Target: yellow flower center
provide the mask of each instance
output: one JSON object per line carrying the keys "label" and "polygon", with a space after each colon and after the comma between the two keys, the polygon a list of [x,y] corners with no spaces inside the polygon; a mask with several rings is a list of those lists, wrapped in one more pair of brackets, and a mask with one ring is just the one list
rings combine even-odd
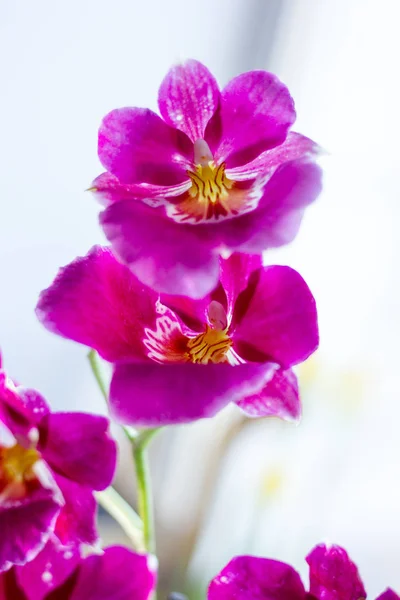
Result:
{"label": "yellow flower center", "polygon": [[220,203],[227,213],[229,207],[225,205],[225,201],[229,196],[229,191],[233,185],[233,181],[229,180],[225,173],[225,164],[223,163],[217,166],[211,159],[206,165],[200,164],[196,165],[195,170],[187,172],[192,182],[192,185],[188,192],[191,198],[196,199],[204,208],[205,215],[209,212],[209,204],[215,205],[216,203]]}
{"label": "yellow flower center", "polygon": [[187,348],[190,361],[194,363],[204,364],[225,362],[227,360],[226,355],[228,351],[232,346],[232,342],[230,338],[227,334],[227,329],[221,330],[212,328],[207,326],[206,331],[193,338],[190,338],[187,344]]}
{"label": "yellow flower center", "polygon": [[36,449],[32,448],[25,448],[18,444],[8,448],[0,448],[0,500],[2,495],[6,497],[23,495],[25,483],[37,479],[32,467],[40,459],[40,455]]}

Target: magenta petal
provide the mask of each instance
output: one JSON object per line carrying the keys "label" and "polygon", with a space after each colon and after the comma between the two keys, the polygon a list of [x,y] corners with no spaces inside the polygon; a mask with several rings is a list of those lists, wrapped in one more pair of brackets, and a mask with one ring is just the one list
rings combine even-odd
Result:
{"label": "magenta petal", "polygon": [[289,132],[285,141],[279,145],[258,155],[254,160],[244,165],[229,169],[228,173],[231,178],[235,180],[242,180],[255,177],[260,174],[271,171],[287,162],[300,159],[313,159],[322,153],[322,149],[314,142],[310,139],[298,133],[293,132]]}
{"label": "magenta petal", "polygon": [[97,350],[102,357],[109,361],[129,359],[134,360],[146,360],[147,356],[142,341],[144,326],[154,326],[156,315],[155,308],[156,294],[142,285],[132,274],[127,267],[119,263],[109,249],[96,246],[84,257],[79,258],[60,270],[53,284],[46,290],[42,292],[36,309],[36,313],[40,321],[51,331]]}
{"label": "magenta petal", "polygon": [[247,360],[271,360],[286,368],[305,360],[318,347],[318,327],[315,301],[306,283],[296,271],[288,267],[278,266],[269,266],[253,272],[248,286],[237,299],[232,325],[234,346],[240,356]]}
{"label": "magenta petal", "polygon": [[34,558],[44,546],[53,532],[56,518],[60,510],[60,504],[55,498],[53,490],[43,488],[39,488],[21,501],[8,502],[6,506],[3,501],[0,510],[0,572],[9,568],[13,565],[22,565]]}
{"label": "magenta petal", "polygon": [[155,588],[156,582],[156,573],[153,564],[153,557],[134,553],[126,548],[116,546],[106,548],[103,555],[93,555],[82,561],[78,574],[77,582],[69,600],[148,600]]}
{"label": "magenta petal", "polygon": [[228,248],[238,251],[253,254],[260,253],[269,248],[279,247],[292,241],[297,235],[306,206],[313,202],[321,191],[321,168],[314,163],[300,160],[286,163],[279,168],[265,186],[263,195],[256,209],[239,217],[222,222],[219,227],[221,238]]}
{"label": "magenta petal", "polygon": [[248,163],[255,158],[262,152],[280,143],[285,139],[288,130],[295,120],[296,115],[293,101],[286,86],[273,74],[263,71],[252,71],[239,75],[230,81],[221,93],[222,142],[216,154],[217,162],[226,161],[228,168]]}
{"label": "magenta petal", "polygon": [[397,595],[392,589],[388,588],[381,594],[375,599],[378,600],[400,600],[400,596]]}
{"label": "magenta petal", "polygon": [[247,286],[249,278],[252,272],[256,270],[262,266],[262,259],[261,255],[253,255],[238,253],[234,253],[227,259],[220,259],[220,281],[226,293],[229,313],[232,313],[237,297]]}
{"label": "magenta petal", "polygon": [[301,414],[301,409],[297,377],[294,372],[290,369],[286,371],[280,369],[275,372],[273,377],[258,394],[251,395],[237,402],[240,409],[249,417],[261,417],[274,416],[288,420],[298,420]]}
{"label": "magenta petal", "polygon": [[203,365],[185,363],[183,364],[148,364],[144,365],[126,364],[116,365],[110,389],[110,401],[112,413],[118,422],[145,425],[163,425],[188,422],[201,418],[212,416],[230,402],[234,402],[261,389],[271,377],[276,367],[274,364],[244,364],[237,366],[225,364],[211,364]]}
{"label": "magenta petal", "polygon": [[82,543],[87,544],[94,544],[98,538],[96,523],[96,515],[97,505],[92,491],[89,487],[81,485],[59,475],[55,475],[56,480],[61,490],[65,503],[61,510],[56,522],[55,530],[55,534],[62,545],[77,547]]}
{"label": "magenta petal", "polygon": [[116,465],[116,443],[111,437],[109,431],[109,421],[105,417],[83,413],[53,413],[46,416],[41,423],[39,449],[43,457],[53,470],[65,477],[75,482],[86,486],[94,490],[102,490],[110,485],[114,476]]}
{"label": "magenta petal", "polygon": [[21,439],[29,440],[30,431],[35,428],[37,419],[34,412],[25,402],[25,396],[29,396],[32,398],[38,398],[39,394],[32,390],[24,392],[22,388],[16,387],[4,371],[0,370],[0,419],[5,427],[12,435]]}
{"label": "magenta petal", "polygon": [[240,556],[232,559],[224,569],[211,581],[208,591],[207,600],[305,600],[305,591],[299,575],[291,566],[278,561],[250,556]]}
{"label": "magenta petal", "polygon": [[361,580],[356,566],[350,559],[346,551],[342,548],[338,546],[334,546],[328,547],[324,545],[319,545],[313,549],[306,559],[310,569],[310,593],[319,600],[359,600],[366,597],[366,592]]}
{"label": "magenta petal", "polygon": [[104,167],[124,183],[135,183],[146,182],[164,185],[174,185],[187,179],[186,172],[192,159],[193,149],[189,139],[181,132],[165,124],[161,118],[149,109],[131,108],[114,109],[103,120],[99,131],[98,144],[99,157]]}
{"label": "magenta petal", "polygon": [[25,592],[26,600],[45,600],[46,595],[59,586],[69,577],[78,565],[80,558],[79,552],[75,549],[59,545],[58,540],[52,539],[47,543],[45,547],[34,560],[21,567],[16,568],[16,576],[21,589]]}
{"label": "magenta petal", "polygon": [[101,214],[100,218],[105,234],[116,252],[142,282],[152,288],[166,294],[178,294],[195,298],[202,298],[214,288],[218,281],[218,256],[212,252],[213,241],[201,236],[201,229],[194,225],[182,225],[166,217],[159,211],[133,201],[122,201],[111,205]]}
{"label": "magenta petal", "polygon": [[16,389],[19,397],[23,403],[24,407],[29,411],[30,411],[32,420],[37,425],[45,415],[49,414],[50,409],[46,401],[40,393],[33,389],[23,387],[18,385]]}
{"label": "magenta petal", "polygon": [[170,69],[160,86],[158,100],[160,112],[166,122],[184,132],[193,141],[204,138],[205,129],[209,121],[216,111],[219,105],[220,95],[218,84],[208,69],[198,61],[191,59]]}
{"label": "magenta petal", "polygon": [[191,183],[187,178],[184,182],[175,185],[167,186],[143,183],[141,184],[125,184],[120,182],[118,178],[109,173],[103,173],[92,182],[88,191],[93,192],[102,205],[106,206],[111,203],[123,200],[135,200],[139,202],[142,199],[147,202],[151,201],[151,205],[165,202],[166,198],[175,197],[181,195],[190,187]]}

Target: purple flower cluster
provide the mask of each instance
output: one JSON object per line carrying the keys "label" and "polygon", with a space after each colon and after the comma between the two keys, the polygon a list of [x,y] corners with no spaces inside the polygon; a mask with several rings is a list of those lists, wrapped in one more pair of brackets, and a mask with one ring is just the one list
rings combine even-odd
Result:
{"label": "purple flower cluster", "polygon": [[[294,367],[309,357],[319,344],[315,299],[300,274],[287,266],[263,265],[261,252],[291,242],[298,231],[305,208],[314,201],[321,189],[321,172],[315,161],[320,149],[312,140],[289,130],[295,120],[294,103],[286,87],[272,74],[259,70],[239,75],[220,90],[213,76],[202,63],[192,60],[171,69],[160,86],[158,100],[161,117],[146,108],[121,108],[108,113],[101,124],[98,141],[99,157],[106,171],[94,180],[91,189],[105,204],[99,220],[111,247],[95,247],[60,270],[51,286],[42,292],[35,313],[48,330],[91,348],[113,366],[108,400],[111,416],[121,425],[160,426],[211,417],[231,402],[250,417],[275,416],[296,421],[302,412]],[[156,589],[156,558],[120,547],[108,547],[99,554],[94,491],[105,490],[112,482],[116,465],[116,444],[110,436],[107,418],[86,413],[53,413],[39,392],[21,387],[7,376],[0,361],[0,600],[149,600]],[[279,561],[247,556],[236,557],[209,584],[208,600],[360,600],[367,597],[356,568],[342,548],[317,546],[306,559],[310,567],[310,587],[307,593],[295,569]],[[390,589],[380,599],[400,600]]]}

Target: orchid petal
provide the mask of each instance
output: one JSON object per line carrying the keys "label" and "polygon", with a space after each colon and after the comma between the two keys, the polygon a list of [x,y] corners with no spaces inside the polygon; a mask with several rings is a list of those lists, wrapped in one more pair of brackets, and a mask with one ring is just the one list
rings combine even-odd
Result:
{"label": "orchid petal", "polygon": [[205,365],[188,363],[181,364],[148,364],[144,365],[126,364],[116,365],[110,389],[110,401],[112,414],[118,422],[123,423],[154,426],[188,422],[201,418],[213,416],[231,401],[236,401],[261,389],[272,376],[276,366],[275,364],[244,364],[237,366],[226,364],[209,364]]}
{"label": "orchid petal", "polygon": [[60,270],[53,284],[46,290],[42,292],[36,309],[37,316],[47,329],[62,336],[93,348],[104,358],[109,361],[122,360],[146,360],[147,356],[143,341],[143,330],[145,326],[153,326],[156,318],[155,302],[157,297],[155,293],[145,288],[132,274],[127,267],[118,262],[109,249],[96,246],[84,257],[78,258]]}
{"label": "orchid petal", "polygon": [[315,301],[306,283],[296,271],[288,267],[278,266],[268,266],[253,272],[246,288],[237,299],[232,323],[234,348],[242,358],[252,361],[274,361],[285,369],[306,359],[318,347],[318,327]]}
{"label": "orchid petal", "polygon": [[113,110],[104,118],[99,131],[98,148],[99,157],[104,167],[123,183],[130,184],[146,182],[162,185],[174,185],[187,179],[186,171],[190,164],[192,157],[192,146],[189,139],[181,132],[165,124],[161,118],[150,110],[137,108],[124,108]]}
{"label": "orchid petal", "polygon": [[167,74],[160,86],[158,100],[160,112],[165,121],[183,132],[194,142],[198,139],[203,139],[207,124],[218,108],[220,98],[220,94],[216,80],[205,66],[195,60],[189,60],[184,63],[174,66]]}

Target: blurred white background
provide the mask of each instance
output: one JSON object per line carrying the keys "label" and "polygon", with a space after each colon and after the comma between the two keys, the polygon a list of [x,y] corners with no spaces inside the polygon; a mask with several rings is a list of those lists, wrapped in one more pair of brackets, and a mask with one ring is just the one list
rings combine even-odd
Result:
{"label": "blurred white background", "polygon": [[[182,585],[184,565],[189,565],[189,576],[203,585],[234,554],[251,552],[287,560],[306,573],[303,557],[316,542],[329,541],[345,545],[359,566],[371,598],[389,584],[400,592],[400,437],[398,432],[400,375],[398,363],[400,331],[399,210],[399,34],[399,0],[204,0],[200,3],[187,0],[113,0],[72,0],[68,2],[3,0],[0,5],[1,146],[0,280],[1,284],[0,340],[8,372],[26,385],[39,388],[56,409],[104,410],[88,367],[83,348],[50,335],[36,322],[33,310],[40,290],[48,285],[59,267],[104,239],[97,225],[98,206],[85,190],[101,169],[96,153],[97,129],[101,119],[111,108],[128,105],[155,107],[158,84],[171,64],[188,57],[201,59],[223,84],[238,72],[263,67],[276,73],[288,85],[296,102],[298,117],[295,129],[317,140],[330,154],[324,158],[325,190],[317,204],[308,211],[300,235],[292,246],[266,255],[265,261],[291,264],[304,275],[318,300],[322,348],[303,370],[304,417],[300,428],[270,420],[246,423],[229,409],[214,420],[163,433],[155,444],[153,457],[161,565],[166,585]],[[132,490],[127,473],[120,484],[128,496]]]}

